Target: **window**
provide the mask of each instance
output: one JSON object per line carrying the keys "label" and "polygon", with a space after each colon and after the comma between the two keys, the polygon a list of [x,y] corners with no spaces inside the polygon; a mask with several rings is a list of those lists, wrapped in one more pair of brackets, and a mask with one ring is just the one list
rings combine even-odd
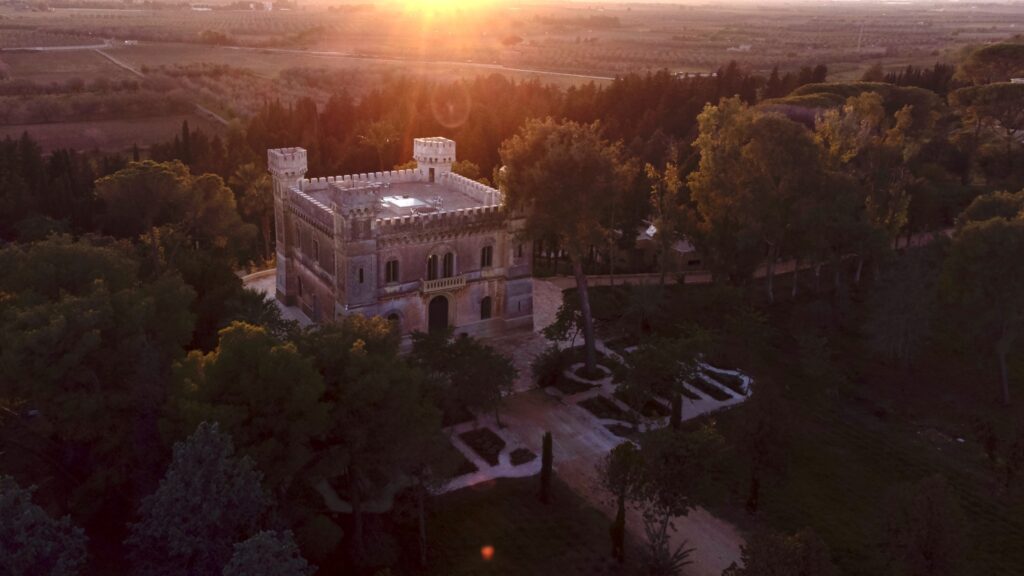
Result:
{"label": "window", "polygon": [[313,259],[319,263],[319,255],[320,257],[319,248],[319,242],[316,240],[312,240],[312,255]]}
{"label": "window", "polygon": [[303,285],[302,278],[298,276],[297,281],[297,288],[298,296],[302,297],[303,293]]}
{"label": "window", "polygon": [[524,244],[520,243],[517,245],[516,252],[516,257],[522,258],[523,254],[523,245]]}
{"label": "window", "polygon": [[486,246],[481,249],[481,268],[487,268],[492,266],[493,258],[493,246]]}
{"label": "window", "polygon": [[454,276],[454,257],[453,253],[449,252],[444,255],[443,264],[443,277],[448,278]]}
{"label": "window", "polygon": [[437,255],[430,255],[427,260],[427,279],[432,280],[437,279],[438,275],[438,259]]}
{"label": "window", "polygon": [[397,259],[393,259],[386,262],[385,271],[385,279],[386,283],[394,283],[399,282],[399,263]]}
{"label": "window", "polygon": [[364,281],[364,269],[359,267],[358,272],[358,281],[361,285]]}
{"label": "window", "polygon": [[492,314],[492,300],[489,296],[483,298],[480,303],[480,316],[481,320],[487,319],[491,318]]}
{"label": "window", "polygon": [[390,325],[392,332],[396,334],[401,334],[401,320],[398,314],[393,312],[387,315],[387,319]]}

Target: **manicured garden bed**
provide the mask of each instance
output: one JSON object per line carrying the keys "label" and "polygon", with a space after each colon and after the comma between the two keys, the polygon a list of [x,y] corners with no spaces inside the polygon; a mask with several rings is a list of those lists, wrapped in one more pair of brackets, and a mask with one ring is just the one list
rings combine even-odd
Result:
{"label": "manicured garden bed", "polygon": [[[689,399],[695,401],[703,398],[691,390],[684,386],[680,388],[680,393],[685,397]],[[670,401],[670,398],[665,400]]]}
{"label": "manicured garden bed", "polygon": [[480,428],[459,434],[459,438],[464,442],[478,455],[485,461],[494,466],[499,463],[499,455],[506,445],[505,441],[493,431],[488,428]]}
{"label": "manicured garden bed", "polygon": [[698,377],[694,377],[686,383],[688,385],[696,389],[707,396],[719,401],[725,401],[730,399],[733,397],[715,385],[709,383]]}
{"label": "manicured garden bed", "polygon": [[605,367],[600,365],[596,366],[594,373],[589,373],[585,365],[579,367],[575,370],[573,372],[577,377],[585,380],[596,381],[602,380],[612,374],[611,371]]}
{"label": "manicured garden bed", "polygon": [[743,386],[743,379],[735,375],[710,371],[706,371],[703,373],[723,386],[731,390],[740,396],[747,396]]}
{"label": "manicured garden bed", "polygon": [[623,421],[632,421],[633,418],[631,414],[621,409],[617,404],[605,397],[599,395],[579,403],[578,405],[590,412],[597,417],[601,419],[611,419]]}
{"label": "manicured garden bed", "polygon": [[670,408],[652,399],[647,401],[641,409],[641,414],[648,418],[661,418],[669,416],[672,413]]}
{"label": "manicured garden bed", "polygon": [[620,438],[631,439],[639,439],[639,432],[631,426],[620,424],[611,424],[604,427]]}
{"label": "manicured garden bed", "polygon": [[517,448],[510,453],[510,460],[512,465],[519,465],[528,463],[536,459],[538,455],[526,448]]}
{"label": "manicured garden bed", "polygon": [[571,395],[587,391],[595,387],[595,385],[583,382],[561,375],[554,384],[553,387],[565,395]]}
{"label": "manicured garden bed", "polygon": [[476,472],[479,470],[476,465],[462,454],[458,452],[459,463],[455,470],[454,475],[456,477]]}

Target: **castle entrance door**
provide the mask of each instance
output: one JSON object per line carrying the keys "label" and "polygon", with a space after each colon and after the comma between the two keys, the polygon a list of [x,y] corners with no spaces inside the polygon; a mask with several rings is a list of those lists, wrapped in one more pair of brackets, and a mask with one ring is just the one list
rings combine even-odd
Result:
{"label": "castle entrance door", "polygon": [[434,334],[442,332],[448,328],[449,303],[447,297],[443,296],[436,296],[429,301],[428,312],[428,329],[429,333]]}

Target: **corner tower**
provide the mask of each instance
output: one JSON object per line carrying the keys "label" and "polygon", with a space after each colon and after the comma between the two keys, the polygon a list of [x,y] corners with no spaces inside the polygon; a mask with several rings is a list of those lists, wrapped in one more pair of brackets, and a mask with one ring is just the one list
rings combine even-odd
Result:
{"label": "corner tower", "polygon": [[443,137],[414,138],[413,149],[413,158],[417,164],[417,168],[423,172],[428,182],[432,183],[437,181],[443,174],[450,173],[452,165],[456,159],[456,146],[454,141]]}
{"label": "corner tower", "polygon": [[307,172],[307,152],[302,147],[268,149],[268,171],[272,174],[274,203],[276,250],[276,297],[288,304],[292,304],[297,287],[294,273],[290,269],[292,265],[290,259],[291,251],[289,243],[290,221],[286,219],[286,197],[290,188],[297,185]]}

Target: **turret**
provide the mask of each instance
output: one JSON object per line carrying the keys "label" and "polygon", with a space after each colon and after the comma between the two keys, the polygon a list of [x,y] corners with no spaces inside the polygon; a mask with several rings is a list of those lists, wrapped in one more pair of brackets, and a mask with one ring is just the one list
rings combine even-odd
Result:
{"label": "turret", "polygon": [[307,153],[305,149],[299,147],[268,149],[268,171],[273,175],[275,196],[279,197],[304,176],[307,170]]}
{"label": "turret", "polygon": [[414,138],[413,157],[417,163],[417,167],[426,175],[429,182],[436,182],[441,175],[451,172],[451,168],[456,159],[456,147],[454,141],[443,137]]}
{"label": "turret", "polygon": [[290,305],[294,303],[297,286],[295,274],[292,270],[290,241],[293,228],[286,215],[285,197],[289,189],[297,185],[307,171],[307,154],[304,148],[295,148],[268,149],[268,170],[273,176],[273,196],[274,200],[277,273],[276,297]]}

